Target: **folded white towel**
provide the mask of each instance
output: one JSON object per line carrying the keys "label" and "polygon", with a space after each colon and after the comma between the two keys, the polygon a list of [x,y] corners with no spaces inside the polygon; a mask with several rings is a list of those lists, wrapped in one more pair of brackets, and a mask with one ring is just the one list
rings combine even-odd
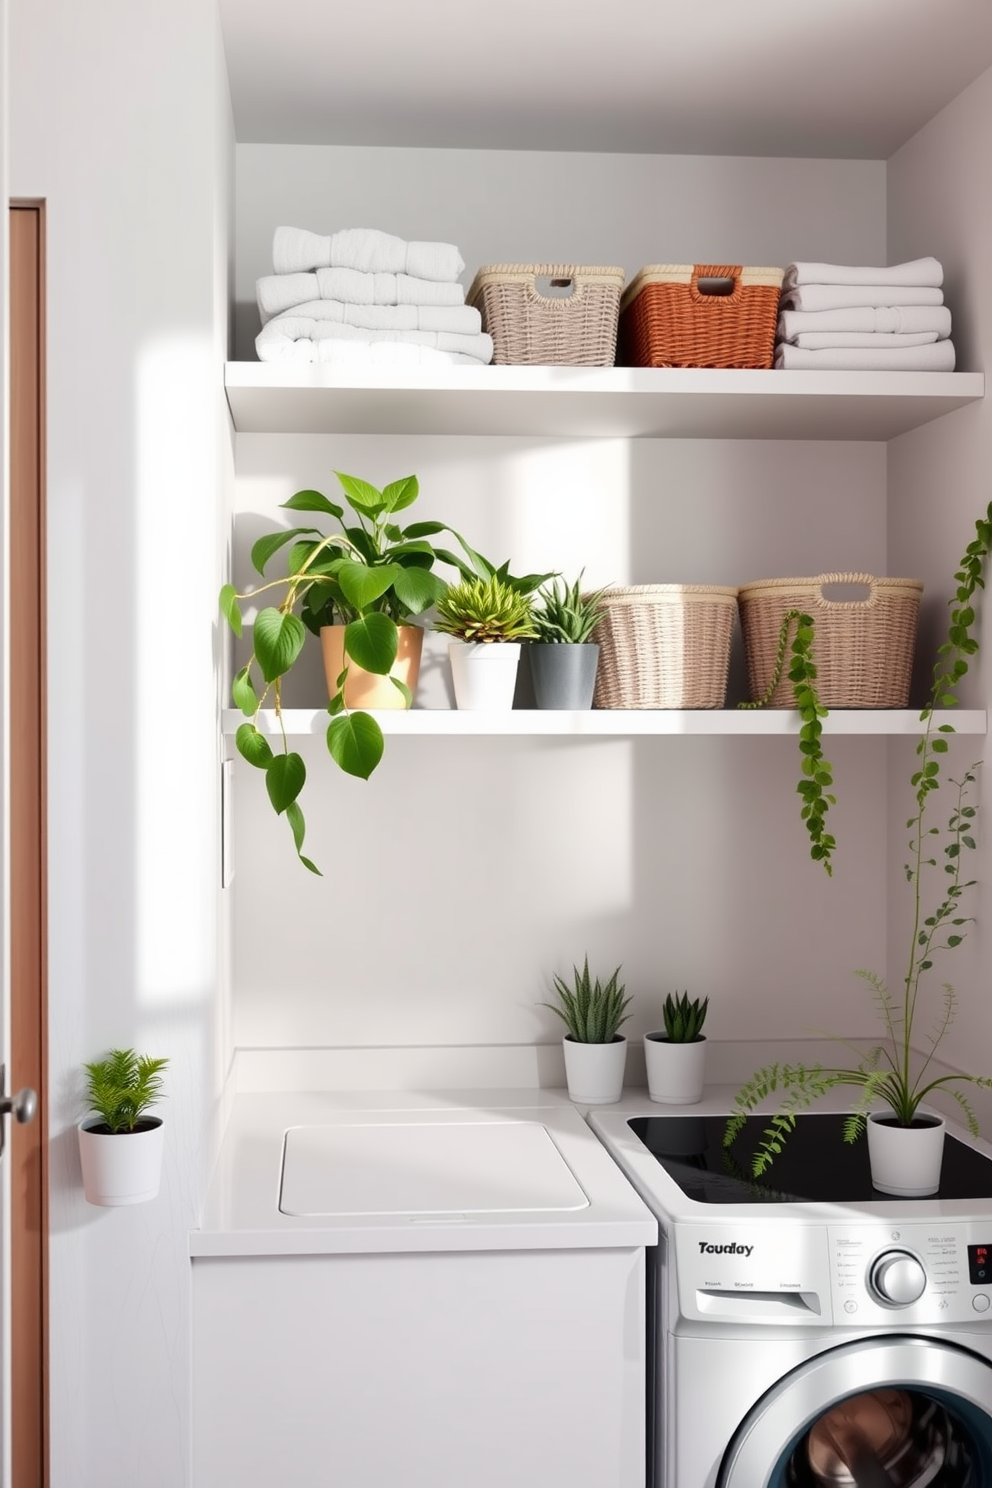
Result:
{"label": "folded white towel", "polygon": [[951,315],[948,306],[920,306],[900,304],[886,307],[869,306],[817,311],[785,310],[780,314],[778,322],[778,339],[793,342],[800,333],[811,332],[917,333],[935,331],[939,340],[951,334]]}
{"label": "folded white towel", "polygon": [[373,274],[345,268],[329,268],[310,273],[275,274],[256,280],[256,298],[263,323],[273,315],[319,299],[331,299],[355,304],[392,306],[404,304],[443,306],[459,306],[465,303],[465,288],[457,282],[445,283],[418,278],[404,274],[379,273]]}
{"label": "folded white towel", "polygon": [[941,287],[943,279],[943,269],[939,261],[931,256],[888,267],[856,267],[824,263],[798,262],[787,266],[783,280],[783,289],[809,284]]}
{"label": "folded white towel", "polygon": [[276,273],[292,273],[324,267],[344,267],[370,273],[408,274],[415,277],[436,281],[456,281],[466,265],[455,245],[438,242],[412,242],[369,228],[345,229],[326,237],[303,229],[281,226],[275,230],[273,245],[273,266]]}
{"label": "folded white towel", "polygon": [[781,294],[779,310],[821,311],[862,306],[878,307],[915,305],[934,306],[943,304],[942,290],[938,288],[889,285],[834,285],[811,284],[792,287]]}
{"label": "folded white towel", "polygon": [[928,345],[906,349],[881,348],[877,349],[837,348],[809,350],[789,344],[780,344],[775,351],[775,366],[782,369],[823,370],[855,370],[954,371],[955,355],[953,343],[945,338]]}
{"label": "folded white towel", "polygon": [[[473,306],[363,305],[331,299],[317,299],[294,305],[282,313],[352,326],[362,330],[391,331],[442,331],[466,335],[479,335],[482,331],[481,312]],[[277,318],[263,313],[263,325]]]}
{"label": "folded white towel", "polygon": [[791,344],[810,350],[833,348],[857,348],[876,349],[886,347],[894,349],[934,344],[938,338],[936,332],[907,333],[811,332],[801,332],[793,338]]}
{"label": "folded white towel", "polygon": [[316,342],[331,340],[371,344],[381,342],[417,345],[472,357],[484,364],[491,362],[493,354],[493,337],[484,333],[470,335],[441,331],[431,331],[359,328],[336,322],[288,312],[269,321],[256,338],[256,350],[261,360],[271,359],[263,353],[269,346],[301,340]]}
{"label": "folded white towel", "polygon": [[272,341],[259,350],[259,359],[266,362],[316,363],[355,367],[465,366],[478,367],[483,365],[478,358],[413,344],[383,341],[373,343],[329,340],[314,341],[307,338]]}

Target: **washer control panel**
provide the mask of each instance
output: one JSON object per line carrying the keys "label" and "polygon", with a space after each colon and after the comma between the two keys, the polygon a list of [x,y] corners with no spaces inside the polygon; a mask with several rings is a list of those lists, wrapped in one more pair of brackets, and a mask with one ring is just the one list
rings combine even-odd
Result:
{"label": "washer control panel", "polygon": [[989,1315],[992,1296],[992,1221],[941,1220],[885,1225],[827,1226],[834,1316],[849,1323],[891,1321],[895,1313],[908,1323],[976,1322]]}

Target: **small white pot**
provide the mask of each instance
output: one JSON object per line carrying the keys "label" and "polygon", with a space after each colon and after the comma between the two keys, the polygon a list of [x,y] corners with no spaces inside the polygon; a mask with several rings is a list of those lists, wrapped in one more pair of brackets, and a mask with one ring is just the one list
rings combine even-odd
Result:
{"label": "small white pot", "polygon": [[928,1114],[916,1118],[925,1124],[909,1127],[892,1124],[892,1112],[885,1110],[868,1114],[867,1134],[872,1183],[877,1190],[902,1197],[920,1197],[935,1194],[939,1189],[945,1130],[944,1118]]}
{"label": "small white pot", "polygon": [[508,711],[512,709],[521,649],[520,642],[469,643],[460,641],[450,641],[448,649],[457,708],[464,710],[493,711]]}
{"label": "small white pot", "polygon": [[660,1103],[684,1105],[698,1103],[703,1095],[706,1040],[704,1035],[691,1042],[672,1042],[663,1031],[646,1034],[644,1040],[644,1053],[650,1099]]}
{"label": "small white pot", "polygon": [[569,1099],[579,1104],[593,1105],[614,1103],[620,1099],[622,1093],[627,1047],[627,1039],[618,1034],[610,1044],[579,1043],[566,1034],[563,1043]]}
{"label": "small white pot", "polygon": [[103,1206],[119,1206],[136,1204],[155,1198],[159,1190],[164,1144],[164,1127],[161,1117],[143,1118],[142,1129],[129,1133],[114,1134],[92,1130],[103,1123],[95,1115],[78,1126],[79,1146],[85,1198],[91,1204]]}

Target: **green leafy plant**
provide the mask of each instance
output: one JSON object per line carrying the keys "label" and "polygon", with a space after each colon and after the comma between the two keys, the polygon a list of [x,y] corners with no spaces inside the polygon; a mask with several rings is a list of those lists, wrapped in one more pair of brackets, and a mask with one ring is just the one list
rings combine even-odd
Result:
{"label": "green leafy plant", "polygon": [[87,1083],[87,1098],[90,1109],[100,1117],[109,1134],[133,1133],[146,1111],[161,1099],[163,1091],[162,1072],[168,1065],[168,1059],[136,1054],[133,1049],[112,1049],[104,1059],[84,1064]]}
{"label": "green leafy plant", "polygon": [[558,974],[553,978],[558,1004],[545,1002],[540,1005],[550,1008],[565,1024],[569,1035],[576,1043],[607,1044],[614,1041],[622,1024],[630,1015],[625,1011],[631,1000],[619,980],[620,965],[604,984],[598,977],[591,979],[586,955],[582,971],[573,966],[573,985],[571,989]]}
{"label": "green leafy plant", "polygon": [[[920,715],[925,728],[916,746],[916,762],[910,781],[916,808],[905,824],[910,836],[904,873],[912,892],[911,934],[901,995],[894,995],[880,976],[864,969],[857,973],[869,986],[885,1030],[885,1040],[865,1054],[844,1038],[835,1040],[858,1056],[850,1067],[775,1063],[760,1070],[736,1093],[734,1113],[726,1124],[725,1146],[732,1144],[757,1104],[776,1092],[784,1092],[752,1159],[752,1172],[759,1177],[770,1165],[795,1126],[797,1115],[832,1088],[851,1085],[860,1092],[844,1126],[844,1140],[852,1143],[862,1135],[871,1106],[883,1101],[901,1126],[911,1126],[921,1103],[935,1091],[943,1091],[956,1102],[971,1133],[978,1134],[978,1122],[961,1084],[992,1089],[992,1078],[954,1073],[934,1076],[931,1063],[956,1014],[957,998],[953,985],[945,982],[926,1038],[927,1050],[917,1055],[912,1043],[914,1023],[922,1014],[923,981],[939,954],[960,945],[972,917],[962,913],[962,899],[977,881],[964,877],[965,853],[975,850],[974,825],[976,810],[968,801],[979,765],[972,765],[957,778],[948,776],[946,784],[953,788],[952,804],[943,827],[930,825],[929,815],[941,786],[941,762],[955,728],[948,722],[937,722],[938,710],[957,706],[957,689],[980,645],[973,634],[975,590],[984,588],[984,570],[992,542],[992,507],[991,503],[957,569],[947,638],[938,649],[927,703]],[[939,873],[935,905],[928,911],[924,903],[924,883]]]}
{"label": "green leafy plant", "polygon": [[663,1018],[666,1036],[671,1043],[691,1043],[700,1039],[708,1008],[709,998],[689,1000],[688,992],[674,996],[668,993],[663,1008]]}
{"label": "green leafy plant", "polygon": [[495,574],[489,577],[469,579],[448,587],[437,601],[435,627],[442,632],[473,643],[498,643],[525,640],[535,634],[531,597]]}
{"label": "green leafy plant", "polygon": [[[338,766],[348,774],[367,780],[382,758],[384,743],[381,727],[370,714],[345,707],[345,687],[351,662],[377,675],[389,675],[397,654],[399,625],[409,623],[434,605],[447,589],[446,581],[433,571],[438,560],[454,567],[465,579],[494,573],[493,564],[474,551],[456,531],[435,520],[400,525],[395,519],[419,497],[418,479],[411,475],[379,489],[361,479],[335,471],[350,511],[315,490],[299,491],[283,504],[287,509],[330,517],[338,526],[328,535],[313,527],[284,528],[257,539],[251,551],[252,564],[262,577],[275,553],[288,548],[286,574],[243,594],[227,583],[220,592],[220,608],[237,637],[243,633],[242,602],[279,590],[279,603],[259,609],[253,625],[253,655],[233,676],[232,699],[249,720],[236,730],[236,748],[249,763],[263,771],[273,810],[287,816],[301,863],[315,874],[320,872],[303,851],[306,824],[298,801],[306,780],[305,762],[289,747],[282,721],[282,682],[302,654],[307,630],[318,636],[322,625],[344,624],[344,666],[328,703],[327,749]],[[258,725],[259,711],[271,701],[282,729],[282,752],[274,752]],[[445,531],[455,538],[461,553],[434,546],[430,540]],[[409,691],[397,677],[390,679],[409,705]]]}
{"label": "green leafy plant", "polygon": [[545,585],[538,593],[533,612],[534,640],[543,643],[588,643],[601,615],[603,589],[584,594],[581,590],[582,572],[572,586],[556,577],[550,585]]}
{"label": "green leafy plant", "polygon": [[822,754],[822,720],[829,711],[820,703],[815,684],[817,671],[812,652],[814,622],[812,616],[797,610],[790,610],[783,618],[771,681],[763,696],[758,700],[737,704],[741,709],[755,709],[767,706],[780,681],[789,645],[789,633],[795,628],[789,658],[788,678],[792,684],[800,719],[799,748],[802,760],[801,775],[797,790],[802,798],[801,818],[806,826],[812,860],[822,863],[827,874],[832,876],[832,853],[836,846],[835,838],[826,830],[827,809],[837,801],[829,789],[833,782],[832,767]]}

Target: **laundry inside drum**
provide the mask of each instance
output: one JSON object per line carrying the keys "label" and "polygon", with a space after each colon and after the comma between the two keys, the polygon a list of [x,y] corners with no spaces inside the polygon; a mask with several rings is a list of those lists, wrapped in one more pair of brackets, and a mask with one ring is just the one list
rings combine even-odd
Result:
{"label": "laundry inside drum", "polygon": [[843,1399],[818,1418],[792,1454],[787,1475],[789,1488],[981,1488],[968,1442],[968,1433],[939,1402],[918,1392],[895,1388],[881,1388]]}

